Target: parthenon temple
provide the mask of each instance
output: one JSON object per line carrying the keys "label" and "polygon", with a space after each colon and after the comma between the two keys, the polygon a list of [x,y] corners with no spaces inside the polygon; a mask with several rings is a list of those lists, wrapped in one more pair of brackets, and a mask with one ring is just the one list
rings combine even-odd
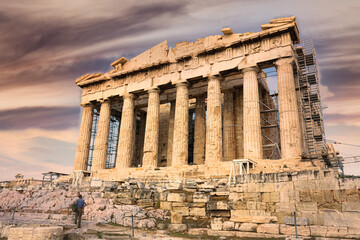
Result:
{"label": "parthenon temple", "polygon": [[[234,159],[249,159],[254,166],[253,172],[270,171],[277,169],[303,169],[318,167],[321,157],[328,155],[328,147],[325,142],[318,85],[315,52],[300,40],[296,17],[272,19],[269,24],[262,24],[260,32],[236,33],[230,28],[221,29],[222,34],[200,38],[193,42],[183,41],[171,47],[164,41],[129,60],[123,57],[110,64],[114,69],[104,74],[87,74],[76,80],[76,84],[82,88],[81,105],[83,110],[73,171],[90,171],[93,177],[109,180],[116,180],[131,177],[156,177],[171,178],[228,176]],[[269,90],[268,81],[277,86],[277,93]]]}

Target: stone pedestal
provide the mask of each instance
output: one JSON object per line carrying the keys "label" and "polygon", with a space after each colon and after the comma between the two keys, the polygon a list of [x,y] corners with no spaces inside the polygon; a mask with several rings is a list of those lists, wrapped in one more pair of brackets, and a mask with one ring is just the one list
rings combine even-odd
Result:
{"label": "stone pedestal", "polygon": [[157,87],[148,91],[149,95],[148,104],[145,133],[144,146],[144,150],[142,166],[145,167],[157,167],[158,163],[158,147],[159,125],[159,116],[160,104],[159,93],[160,91]]}
{"label": "stone pedestal", "polygon": [[231,161],[235,159],[235,134],[234,107],[234,101],[233,90],[228,90],[224,92],[223,118],[224,124],[223,122],[224,146],[224,161]]}
{"label": "stone pedestal", "polygon": [[175,116],[174,127],[174,134],[173,141],[174,143],[173,147],[172,166],[180,166],[188,164],[188,144],[189,112],[188,107],[189,103],[188,96],[188,83],[179,83],[175,86],[177,87],[176,98]]}
{"label": "stone pedestal", "polygon": [[194,134],[194,164],[198,165],[200,164],[204,164],[205,160],[205,143],[206,137],[205,124],[205,112],[206,110],[205,105],[206,107],[205,101],[206,97],[207,96],[204,95],[196,97],[195,113]]}
{"label": "stone pedestal", "polygon": [[88,161],[90,144],[91,136],[92,125],[93,113],[93,106],[90,104],[88,104],[83,106],[83,110],[81,122],[79,135],[74,164],[73,170],[87,170]]}
{"label": "stone pedestal", "polygon": [[134,114],[134,100],[135,96],[132,94],[128,94],[124,96],[121,122],[119,134],[119,138],[117,151],[116,162],[116,169],[122,169],[131,167],[131,164],[133,159],[133,155],[135,138],[134,131],[135,127]]}
{"label": "stone pedestal", "polygon": [[297,101],[296,96],[294,76],[292,63],[294,58],[284,58],[276,61],[275,64],[277,70],[278,84],[278,103],[279,107],[280,129],[280,137],[281,143],[282,159],[300,158],[302,150],[301,145],[301,131],[299,118]]}
{"label": "stone pedestal", "polygon": [[220,77],[214,76],[210,76],[208,80],[207,105],[207,110],[206,133],[206,144],[205,163],[210,164],[217,163],[222,161],[222,126],[221,103],[221,96]]}
{"label": "stone pedestal", "polygon": [[175,110],[175,102],[171,102],[169,120],[168,133],[168,137],[167,160],[167,166],[171,166],[172,164],[173,143],[174,132],[174,128]]}
{"label": "stone pedestal", "polygon": [[235,89],[234,104],[235,125],[235,129],[236,155],[236,159],[240,159],[244,158],[244,145],[243,124],[243,88],[239,89]]}
{"label": "stone pedestal", "polygon": [[257,76],[258,68],[256,67],[252,67],[243,69],[244,78],[243,89],[243,102],[244,106],[243,111],[244,140],[244,158],[247,158],[255,160],[258,159],[262,159],[263,155],[262,140],[261,132],[260,115],[259,96],[259,92]]}
{"label": "stone pedestal", "polygon": [[92,167],[91,170],[94,171],[107,168],[106,167],[106,163],[108,147],[109,130],[110,122],[111,111],[110,106],[110,101],[108,100],[104,100],[101,104],[98,124],[94,150]]}

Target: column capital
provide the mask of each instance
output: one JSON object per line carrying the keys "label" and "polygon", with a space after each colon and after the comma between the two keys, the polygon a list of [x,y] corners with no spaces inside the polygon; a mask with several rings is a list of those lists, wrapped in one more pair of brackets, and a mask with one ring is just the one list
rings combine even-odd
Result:
{"label": "column capital", "polygon": [[86,103],[81,103],[80,106],[84,108],[87,107],[93,107],[93,104],[90,102]]}
{"label": "column capital", "polygon": [[187,83],[189,82],[180,82],[175,85],[177,87],[181,87],[186,86],[187,88],[189,84]]}
{"label": "column capital", "polygon": [[218,75],[212,75],[208,76],[208,81],[217,80],[221,80],[224,78],[222,76]]}
{"label": "column capital", "polygon": [[136,98],[135,94],[131,93],[125,93],[123,96],[124,99],[128,99],[133,100]]}
{"label": "column capital", "polygon": [[247,67],[241,70],[243,72],[241,73],[252,72],[256,72],[256,73],[260,72],[260,68],[257,66],[250,66],[252,67]]}
{"label": "column capital", "polygon": [[286,58],[281,58],[277,59],[274,63],[276,67],[277,67],[284,64],[293,64],[294,62],[294,58],[292,57],[288,57]]}
{"label": "column capital", "polygon": [[150,93],[159,93],[160,91],[160,89],[156,87],[157,88],[152,88],[147,90],[149,94]]}
{"label": "column capital", "polygon": [[110,99],[106,98],[104,99],[97,100],[101,103],[101,104],[106,102],[110,102]]}

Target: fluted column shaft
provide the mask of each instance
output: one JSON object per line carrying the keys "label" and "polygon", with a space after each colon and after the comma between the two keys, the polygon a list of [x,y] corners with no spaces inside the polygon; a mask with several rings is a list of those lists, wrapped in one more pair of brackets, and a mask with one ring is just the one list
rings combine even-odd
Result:
{"label": "fluted column shaft", "polygon": [[100,111],[99,120],[98,124],[94,150],[92,170],[94,171],[107,168],[106,167],[106,165],[108,146],[109,131],[110,123],[111,110],[110,107],[110,101],[106,100],[101,103]]}
{"label": "fluted column shaft", "polygon": [[167,166],[171,166],[172,164],[173,143],[174,132],[174,128],[175,110],[175,102],[171,102],[169,120],[168,138],[167,153]]}
{"label": "fluted column shaft", "polygon": [[254,67],[250,67],[243,70],[243,76],[244,80],[243,87],[243,98],[244,96],[243,105],[243,113],[244,135],[244,158],[257,159],[262,159],[263,155],[262,140],[261,132],[260,115],[259,96],[258,81],[257,76],[258,68]]}
{"label": "fluted column shaft", "polygon": [[205,117],[206,106],[205,101],[206,97],[207,96],[203,95],[202,96],[198,96],[196,99],[195,112],[194,135],[194,164],[204,164],[205,160],[205,150],[206,132],[205,128],[206,124]]}
{"label": "fluted column shaft", "polygon": [[91,136],[92,125],[93,113],[93,106],[90,104],[88,104],[83,106],[83,110],[81,122],[79,135],[75,158],[73,169],[74,170],[87,170],[88,161],[90,144]]}
{"label": "fluted column shaft", "polygon": [[205,163],[208,164],[216,163],[222,161],[222,126],[221,103],[221,96],[220,77],[210,76],[208,80],[207,105],[206,135],[206,142]]}
{"label": "fluted column shaft", "polygon": [[296,158],[300,158],[302,149],[301,146],[301,133],[300,122],[298,112],[298,108],[296,96],[294,76],[292,63],[294,58],[284,58],[276,61],[275,63],[277,71],[278,85],[278,100],[279,108],[280,130],[280,136],[282,156],[283,159]]}
{"label": "fluted column shaft", "polygon": [[233,90],[229,90],[224,92],[224,104],[223,111],[224,131],[223,129],[224,137],[224,160],[227,161],[231,161],[235,159],[235,128],[234,123],[235,125],[234,108],[234,99]]}
{"label": "fluted column shaft", "polygon": [[178,83],[176,86],[177,90],[176,95],[176,101],[175,114],[174,129],[173,144],[174,142],[173,149],[172,166],[182,166],[188,164],[188,133],[189,125],[188,127],[189,116],[189,112],[188,107],[189,103],[188,90],[188,83]]}
{"label": "fluted column shaft", "polygon": [[235,128],[236,154],[236,158],[239,159],[244,158],[244,144],[243,123],[243,88],[239,89],[235,89],[234,105],[235,121]]}
{"label": "fluted column shaft", "polygon": [[159,89],[150,89],[149,92],[148,105],[146,121],[145,135],[144,144],[144,150],[142,166],[147,167],[157,167],[158,163],[158,148],[159,126],[159,112],[160,108]]}
{"label": "fluted column shaft", "polygon": [[125,169],[131,167],[132,159],[133,155],[135,138],[134,131],[135,127],[134,114],[134,103],[135,95],[130,93],[124,96],[124,99],[122,111],[122,115],[119,135],[119,139],[117,151],[116,164],[116,168],[120,170],[121,169]]}

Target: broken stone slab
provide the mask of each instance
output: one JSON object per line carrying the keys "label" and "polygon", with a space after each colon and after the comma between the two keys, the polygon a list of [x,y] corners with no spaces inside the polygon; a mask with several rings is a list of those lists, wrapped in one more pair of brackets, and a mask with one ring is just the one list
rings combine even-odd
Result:
{"label": "broken stone slab", "polygon": [[183,232],[187,231],[187,225],[185,224],[173,224],[173,223],[169,225],[168,230],[168,231],[173,232]]}

